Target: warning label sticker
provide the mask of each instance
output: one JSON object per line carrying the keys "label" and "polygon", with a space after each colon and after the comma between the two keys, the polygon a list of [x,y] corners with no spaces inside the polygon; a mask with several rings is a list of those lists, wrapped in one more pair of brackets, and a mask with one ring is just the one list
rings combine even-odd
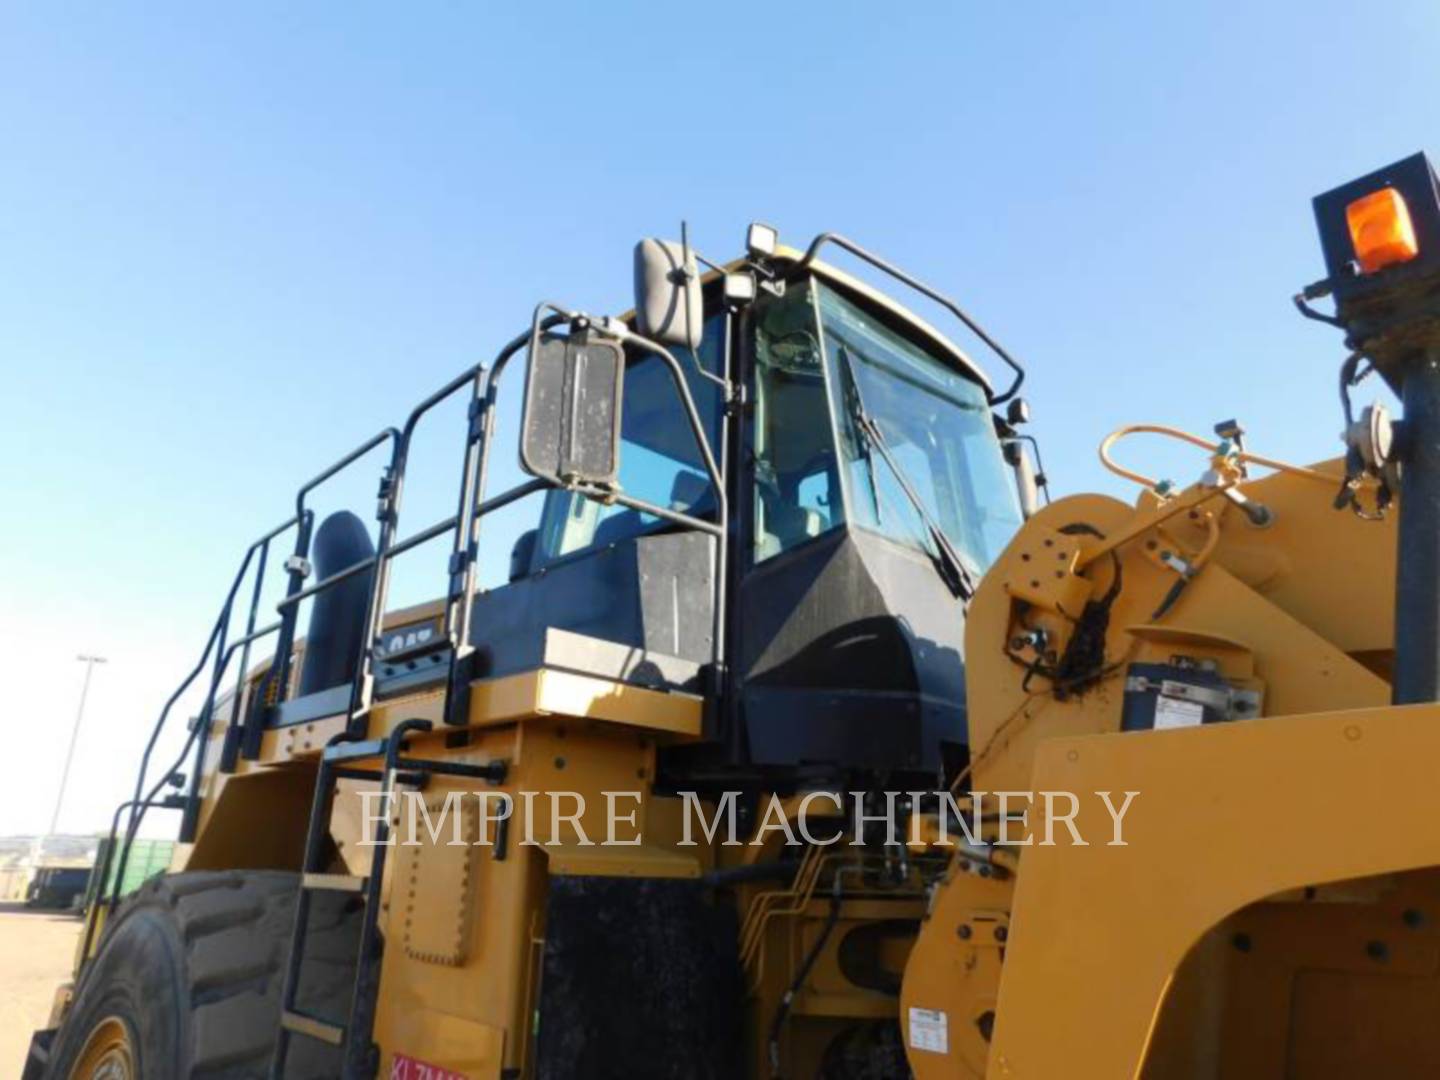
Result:
{"label": "warning label sticker", "polygon": [[1200,704],[1162,695],[1156,699],[1156,708],[1153,728],[1157,730],[1189,727],[1202,725],[1204,718],[1204,709]]}
{"label": "warning label sticker", "polygon": [[944,1011],[911,1007],[908,1011],[909,1043],[911,1048],[941,1054],[948,1054],[948,1019]]}

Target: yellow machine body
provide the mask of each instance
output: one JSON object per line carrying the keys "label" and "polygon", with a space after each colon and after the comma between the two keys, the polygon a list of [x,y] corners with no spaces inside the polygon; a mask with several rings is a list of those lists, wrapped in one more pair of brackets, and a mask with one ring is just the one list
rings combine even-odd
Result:
{"label": "yellow machine body", "polygon": [[[917,1077],[1313,1077],[1434,1075],[1440,1044],[1420,1020],[1439,1001],[1440,838],[1427,826],[1440,798],[1427,773],[1437,737],[1434,706],[1389,707],[1395,537],[1392,520],[1370,521],[1333,509],[1340,468],[1334,463],[1242,483],[1246,497],[1265,506],[1270,520],[1257,526],[1216,487],[1201,485],[1164,500],[1146,491],[1135,509],[1098,495],[1063,498],[1030,520],[983,583],[972,606],[967,638],[974,759],[968,785],[974,792],[1036,792],[1031,827],[1010,828],[1018,842],[1014,875],[981,878],[956,861],[934,897],[906,971],[901,1021],[945,1015],[949,1035],[945,1052],[910,1047]],[[1128,668],[1178,657],[1206,663],[1262,703],[1254,717],[1175,730],[1121,731]],[[1118,573],[1124,577],[1104,632],[1104,665],[1092,684],[1070,691],[1026,672],[1036,655],[1025,636],[1046,629],[1048,648],[1062,647],[1085,603],[1104,593]],[[1044,793],[1074,793],[1078,842],[1063,822],[1042,827]],[[1155,614],[1182,572],[1193,574],[1168,610]],[[1119,845],[1112,815],[1131,792]]]}
{"label": "yellow machine body", "polygon": [[[1165,501],[1145,493],[1135,508],[1099,495],[1063,498],[1027,522],[975,595],[967,637],[973,755],[969,790],[1017,793],[1011,805],[1023,813],[1033,791],[1035,828],[1012,822],[994,868],[957,853],[932,896],[914,884],[845,899],[841,927],[877,926],[885,965],[904,986],[900,998],[847,980],[835,948],[824,950],[791,1012],[800,1022],[785,1043],[787,1074],[817,1071],[834,1030],[853,1018],[944,1014],[946,1053],[906,1045],[916,1076],[1344,1076],[1389,1045],[1386,1076],[1427,1075],[1440,1050],[1416,1045],[1414,1017],[1437,998],[1440,898],[1440,842],[1402,824],[1422,819],[1440,797],[1423,779],[1436,733],[1434,708],[1388,708],[1394,528],[1333,510],[1334,463],[1243,484],[1273,519],[1257,527],[1218,490],[1192,489]],[[540,808],[541,846],[479,847],[473,811],[445,821],[441,835],[388,861],[382,929],[389,941],[375,1034],[381,1049],[472,1077],[528,1066],[547,873],[693,878],[716,866],[773,859],[775,847],[682,846],[679,800],[651,795],[636,809],[633,847],[580,847],[568,822],[552,837]],[[415,739],[416,753],[512,764],[503,790],[586,793],[585,835],[604,836],[605,792],[646,788],[657,746],[700,736],[703,701],[551,669],[474,683],[470,700],[471,745],[447,752],[443,734]],[[315,759],[344,716],[267,734],[260,760],[205,780],[205,814],[186,869],[298,865]],[[793,887],[744,889],[742,949],[756,1017],[767,1016],[830,916],[821,867],[865,863],[844,846],[813,850]],[[1174,731],[1120,731],[1126,665],[1182,657],[1209,662],[1264,703],[1253,718]],[[1048,628],[1053,649],[1118,570],[1125,580],[1107,624],[1105,674],[1081,692],[1057,695],[1028,673],[1023,634]],[[361,784],[339,797],[332,822],[343,873],[363,873]],[[1042,844],[1042,792],[1078,793],[1079,847],[1062,822]],[[370,733],[439,709],[434,693],[377,704]],[[1124,846],[1111,846],[1113,815],[1095,793],[1136,793],[1123,822]],[[1178,600],[1158,619],[1153,614],[1178,578],[1169,556],[1195,567]],[[437,777],[424,794],[438,820],[448,794],[474,786]],[[764,1032],[752,1031],[751,1069],[767,1070]],[[947,853],[927,834],[916,857]],[[426,616],[424,607],[397,614],[397,624]]]}
{"label": "yellow machine body", "polygon": [[[265,682],[270,661],[247,672],[205,715],[191,842],[182,846],[176,872],[290,872],[308,889],[365,893],[381,949],[373,972],[372,1060],[346,1078],[375,1074],[404,1080],[543,1080],[559,1075],[545,1051],[571,1033],[545,1025],[547,960],[557,895],[633,881],[692,890],[672,905],[623,902],[592,923],[583,946],[649,952],[665,976],[687,984],[645,988],[651,1015],[633,1015],[631,1032],[669,1020],[670,999],[737,1017],[725,1064],[688,1057],[688,1047],[667,1044],[647,1076],[890,1077],[1010,1080],[1432,1077],[1440,1070],[1440,704],[1394,707],[1397,516],[1373,467],[1360,481],[1352,461],[1297,467],[1248,453],[1236,432],[1216,441],[1146,424],[1116,432],[1102,445],[1102,459],[1141,487],[1135,505],[1100,495],[1069,496],[1033,511],[976,584],[938,526],[909,548],[888,536],[883,574],[903,602],[835,627],[806,627],[817,653],[899,624],[906,664],[941,655],[963,674],[963,760],[939,764],[941,791],[914,792],[904,837],[878,839],[853,813],[885,794],[886,769],[851,760],[811,771],[685,755],[726,741],[716,737],[718,704],[730,704],[702,677],[687,691],[546,661],[500,674],[462,667],[474,577],[467,578],[462,513],[447,601],[384,613],[384,555],[369,616],[382,631],[426,625],[448,640],[467,678],[371,696],[368,667],[333,713],[282,725],[252,724],[253,746],[228,755],[256,707],[289,704],[295,689]],[[841,238],[818,237],[808,253],[773,248],[773,230],[752,229],[750,258],[706,277],[706,301],[726,332],[766,334],[775,409],[812,395],[828,436],[828,450],[808,457],[795,430],[776,439],[819,478],[869,467],[877,538],[881,495],[876,449],[904,486],[844,345],[828,358],[818,340],[840,327],[943,357],[941,375],[917,362],[896,383],[949,379],[978,396],[983,437],[1021,442],[1016,414],[949,340],[879,292],[812,258],[827,240],[931,296],[976,329],[953,304]],[[1204,449],[1203,475],[1179,491],[1115,464],[1109,453],[1128,434],[1175,436]],[[672,763],[748,785],[740,840],[695,832],[695,809],[723,818],[728,803],[712,788],[696,796],[667,781]],[[83,1003],[118,916],[97,903],[74,996],[62,991],[47,1036]],[[776,545],[786,531],[798,541],[768,566],[803,565],[828,499],[774,513]],[[936,706],[919,676],[892,716],[867,716],[881,731]],[[611,969],[591,958],[584,1005],[597,1016],[636,1003],[602,1000]],[[278,1021],[292,1035],[342,1045],[340,1027],[287,1011]],[[926,640],[915,628],[931,607],[965,618],[952,643]],[[133,1051],[118,1027],[99,1025],[85,1060]],[[609,508],[618,489],[551,476],[551,486]],[[826,605],[814,592],[774,595],[820,625]],[[590,348],[596,323],[570,313],[565,349]],[[725,384],[724,424],[764,411]],[[838,714],[853,707],[845,683],[832,696],[789,699]],[[483,466],[469,456],[461,507],[483,497]],[[704,954],[697,927],[712,925],[735,955]],[[851,304],[852,324],[824,323],[823,303]],[[648,258],[689,259],[688,249],[649,242]],[[756,331],[744,305],[790,322]],[[344,760],[332,803],[316,779]],[[584,1075],[617,1076],[591,1046]],[[745,494],[756,516],[781,488]],[[376,807],[381,778],[405,797]],[[373,838],[400,841],[377,863]],[[487,810],[494,800],[511,800],[506,821]]]}

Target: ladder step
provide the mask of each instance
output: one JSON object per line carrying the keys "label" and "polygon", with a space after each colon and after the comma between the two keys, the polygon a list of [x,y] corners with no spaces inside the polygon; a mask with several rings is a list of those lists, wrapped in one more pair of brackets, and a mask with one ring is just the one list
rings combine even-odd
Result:
{"label": "ladder step", "polygon": [[293,1033],[307,1036],[334,1046],[342,1046],[345,1032],[343,1027],[329,1023],[303,1013],[292,1011],[282,1011],[280,1023],[283,1028]]}
{"label": "ladder step", "polygon": [[385,755],[386,749],[386,740],[382,739],[340,742],[327,747],[324,751],[324,761],[332,763],[338,763]]}
{"label": "ladder step", "polygon": [[506,760],[496,760],[483,765],[437,760],[428,760],[408,758],[397,758],[396,763],[397,768],[421,773],[446,775],[487,780],[492,783],[502,783],[507,776],[509,764]]}
{"label": "ladder step", "polygon": [[333,891],[351,893],[362,893],[367,883],[366,877],[342,874],[320,873],[307,873],[302,875],[302,887],[306,889]]}

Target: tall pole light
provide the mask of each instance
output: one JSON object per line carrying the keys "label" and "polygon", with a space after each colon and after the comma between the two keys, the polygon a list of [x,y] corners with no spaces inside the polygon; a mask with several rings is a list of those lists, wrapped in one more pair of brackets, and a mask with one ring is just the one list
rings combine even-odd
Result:
{"label": "tall pole light", "polygon": [[86,665],[79,703],[64,764],[55,806],[47,835],[54,835],[56,830],[62,806],[71,766],[84,714],[94,666],[107,662],[105,657],[81,654],[76,659]]}

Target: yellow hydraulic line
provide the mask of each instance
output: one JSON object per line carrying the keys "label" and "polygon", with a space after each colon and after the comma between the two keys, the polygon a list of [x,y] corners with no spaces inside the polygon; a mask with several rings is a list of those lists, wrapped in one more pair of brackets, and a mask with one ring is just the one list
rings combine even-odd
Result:
{"label": "yellow hydraulic line", "polygon": [[[1156,507],[1138,514],[1125,529],[1099,544],[1083,549],[1077,558],[1074,569],[1077,574],[1097,559],[1183,512],[1196,507],[1233,488],[1238,490],[1245,481],[1238,479],[1222,479],[1213,487],[1192,487],[1163,501]],[[1119,465],[1109,454],[1118,441],[1131,435],[1145,433],[1165,435],[1217,453],[1220,445],[1197,435],[1170,426],[1154,424],[1135,424],[1122,427],[1110,433],[1100,444],[1099,455],[1102,464],[1113,473],[1154,491],[1158,485],[1157,481]],[[1291,474],[1333,487],[1337,481],[1337,477],[1246,451],[1237,451],[1236,460]]]}
{"label": "yellow hydraulic line", "polygon": [[[814,853],[817,872],[809,877],[803,890],[776,891],[757,897],[746,920],[747,929],[753,924],[752,940],[742,952],[742,965],[746,970],[752,991],[758,990],[764,979],[766,951],[763,947],[765,930],[773,918],[801,916],[814,899],[822,875],[820,868],[833,865],[835,875],[858,872],[868,865],[876,867],[878,860],[873,856],[832,852],[821,855],[822,848],[812,847],[807,853],[807,859]],[[972,851],[970,857],[976,859],[993,855],[988,861],[1013,871],[1016,864],[1008,853]],[[794,902],[784,908],[772,903],[764,905],[765,909],[757,913],[754,906],[764,899],[782,900],[790,899]]]}
{"label": "yellow hydraulic line", "polygon": [[[1189,443],[1213,453],[1217,452],[1220,444],[1175,427],[1157,424],[1131,424],[1117,429],[1105,437],[1099,448],[1099,455],[1103,465],[1113,473],[1147,488],[1155,489],[1157,481],[1119,465],[1110,456],[1111,448],[1122,439],[1131,435],[1145,433],[1163,435]],[[1314,470],[1241,450],[1236,453],[1236,460],[1300,476],[1331,486],[1335,484],[1337,478]]]}
{"label": "yellow hydraulic line", "polygon": [[[1201,549],[1191,561],[1192,573],[1205,565],[1218,546],[1221,536],[1219,515],[1212,511],[1205,509],[1204,514],[1207,530],[1207,538]],[[1221,509],[1222,513],[1227,508],[1222,505]]]}
{"label": "yellow hydraulic line", "polygon": [[822,847],[814,846],[808,848],[802,859],[802,865],[793,884],[788,888],[761,893],[754,898],[748,913],[742,933],[741,958],[742,966],[748,967],[763,938],[763,929],[776,905],[786,900],[801,896],[806,897],[797,906],[787,910],[802,910],[814,888],[820,872]]}
{"label": "yellow hydraulic line", "polygon": [[1079,573],[1098,559],[1178,515],[1222,495],[1228,490],[1239,485],[1231,481],[1223,481],[1215,487],[1192,487],[1149,510],[1138,513],[1124,529],[1093,546],[1082,549],[1075,560],[1074,572]]}

